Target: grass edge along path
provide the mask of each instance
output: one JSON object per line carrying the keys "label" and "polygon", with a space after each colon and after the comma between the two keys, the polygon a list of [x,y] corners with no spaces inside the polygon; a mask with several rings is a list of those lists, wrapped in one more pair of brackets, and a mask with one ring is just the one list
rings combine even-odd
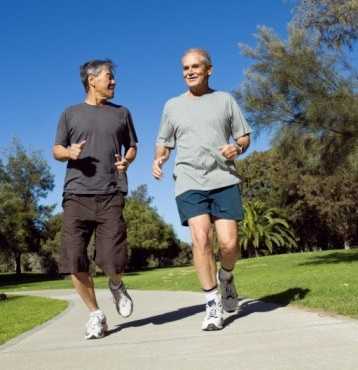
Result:
{"label": "grass edge along path", "polygon": [[[350,250],[332,250],[321,252],[296,253],[246,259],[238,261],[235,271],[236,283],[241,296],[259,299],[284,305],[291,304],[310,309],[319,310],[358,318],[358,249]],[[124,281],[130,289],[185,291],[201,291],[194,267],[189,267],[163,268],[125,274]],[[15,290],[18,292],[33,289],[44,289],[71,288],[71,282],[67,280],[37,281],[19,283],[13,275],[0,275],[0,292]],[[96,288],[107,288],[107,280],[104,276],[95,277]],[[45,280],[44,276],[38,276],[36,280]]]}
{"label": "grass edge along path", "polygon": [[49,298],[30,296],[9,295],[7,299],[0,301],[0,345],[35,327],[40,325],[53,318],[62,312],[67,308],[69,303],[63,300]]}

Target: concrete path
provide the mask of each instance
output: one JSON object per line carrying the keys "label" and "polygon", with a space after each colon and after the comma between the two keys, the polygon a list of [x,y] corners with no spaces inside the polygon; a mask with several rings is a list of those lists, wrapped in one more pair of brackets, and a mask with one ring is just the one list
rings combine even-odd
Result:
{"label": "concrete path", "polygon": [[201,332],[200,327],[204,311],[201,293],[130,291],[135,303],[135,311],[129,319],[121,319],[115,311],[109,292],[105,290],[98,290],[98,299],[107,316],[110,328],[109,335],[102,339],[88,341],[84,340],[84,328],[87,318],[87,311],[72,291],[59,291],[33,292],[32,294],[47,296],[70,300],[72,304],[66,312],[50,322],[0,347],[0,368],[4,370],[132,370],[161,370],[180,369],[199,370],[203,369],[220,370],[308,370],[312,369],[333,370],[358,370],[358,321],[309,312],[293,308],[283,307],[247,300],[242,301],[239,313],[226,316],[224,330],[217,332]]}

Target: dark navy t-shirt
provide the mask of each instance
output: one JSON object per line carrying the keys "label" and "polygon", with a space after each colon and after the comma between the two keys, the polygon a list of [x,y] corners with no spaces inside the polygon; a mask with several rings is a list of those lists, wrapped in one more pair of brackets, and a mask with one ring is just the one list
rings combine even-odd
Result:
{"label": "dark navy t-shirt", "polygon": [[82,103],[66,109],[62,114],[58,125],[55,144],[67,147],[74,143],[79,143],[84,140],[86,141],[79,159],[68,161],[64,187],[64,192],[78,194],[108,194],[120,191],[127,194],[128,188],[126,173],[118,173],[114,165],[115,161],[115,154],[124,155],[124,151],[137,144],[137,138],[130,113],[125,107],[111,103],[101,106],[94,106],[86,103]]}

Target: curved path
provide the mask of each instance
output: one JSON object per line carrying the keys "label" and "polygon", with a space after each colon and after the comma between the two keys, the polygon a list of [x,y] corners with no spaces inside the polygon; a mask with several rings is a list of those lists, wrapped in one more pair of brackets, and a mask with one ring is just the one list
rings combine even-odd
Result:
{"label": "curved path", "polygon": [[162,370],[178,369],[199,370],[204,369],[219,370],[223,369],[268,370],[308,370],[312,369],[337,370],[354,370],[358,368],[358,321],[314,313],[294,308],[282,307],[251,300],[243,300],[238,314],[226,315],[224,331],[216,332],[201,332],[200,327],[204,310],[201,293],[171,292],[130,291],[135,303],[135,311],[129,319],[120,318],[115,311],[110,294],[107,290],[97,290],[98,300],[108,319],[110,330],[109,335],[102,339],[86,341],[83,336],[87,313],[83,305],[72,291],[54,290],[34,292],[30,294],[46,296],[70,300],[71,304],[67,311],[52,321],[0,347],[0,368],[11,370],[133,370]]}

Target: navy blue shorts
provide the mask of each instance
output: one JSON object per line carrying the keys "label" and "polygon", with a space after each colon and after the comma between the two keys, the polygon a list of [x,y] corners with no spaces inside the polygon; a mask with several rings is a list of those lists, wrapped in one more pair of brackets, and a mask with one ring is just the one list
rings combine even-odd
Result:
{"label": "navy blue shorts", "polygon": [[182,225],[184,226],[188,226],[188,220],[193,217],[204,214],[207,214],[216,219],[243,220],[243,209],[241,199],[241,193],[238,185],[233,185],[225,187],[206,191],[200,190],[191,190],[181,194],[176,197],[176,201]]}

